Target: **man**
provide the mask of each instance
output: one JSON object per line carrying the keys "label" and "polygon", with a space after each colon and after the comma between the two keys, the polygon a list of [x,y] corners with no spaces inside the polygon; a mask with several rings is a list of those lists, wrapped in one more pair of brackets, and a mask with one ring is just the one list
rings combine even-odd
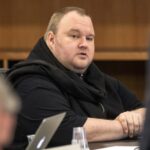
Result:
{"label": "man", "polygon": [[10,87],[10,86],[0,75],[0,150],[6,146],[11,141],[13,134],[16,122],[16,114],[19,108],[18,98],[14,93]]}
{"label": "man", "polygon": [[137,136],[141,131],[143,122],[144,108],[140,101],[123,85],[117,80],[105,74],[98,69],[93,62],[92,63],[95,49],[94,44],[94,39],[95,35],[93,25],[90,16],[86,14],[83,9],[75,7],[68,7],[57,12],[52,16],[43,39],[41,38],[31,52],[27,60],[24,62],[17,65],[8,73],[8,77],[14,85],[22,99],[22,103],[23,107],[19,116],[18,127],[13,145],[21,144],[24,145],[27,141],[26,135],[34,134],[42,119],[49,116],[65,111],[67,114],[63,122],[57,131],[49,145],[53,146],[70,143],[72,138],[72,133],[73,127],[83,126],[87,134],[88,141],[103,141],[121,139],[121,138]]}

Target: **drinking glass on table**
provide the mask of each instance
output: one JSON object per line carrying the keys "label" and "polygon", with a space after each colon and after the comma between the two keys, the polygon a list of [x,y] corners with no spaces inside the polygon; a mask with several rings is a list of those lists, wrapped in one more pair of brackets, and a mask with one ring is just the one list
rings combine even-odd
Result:
{"label": "drinking glass on table", "polygon": [[77,127],[73,128],[73,131],[72,144],[79,144],[82,150],[89,150],[88,144],[85,131],[83,127]]}

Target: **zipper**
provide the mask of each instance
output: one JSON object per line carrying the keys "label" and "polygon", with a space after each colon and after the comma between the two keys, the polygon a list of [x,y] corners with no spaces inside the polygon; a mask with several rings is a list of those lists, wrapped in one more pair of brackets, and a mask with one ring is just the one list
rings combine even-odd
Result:
{"label": "zipper", "polygon": [[81,74],[80,75],[80,79],[83,80],[83,76],[85,75]]}
{"label": "zipper", "polygon": [[99,106],[101,107],[102,111],[102,113],[105,113],[105,109],[102,103],[99,102]]}

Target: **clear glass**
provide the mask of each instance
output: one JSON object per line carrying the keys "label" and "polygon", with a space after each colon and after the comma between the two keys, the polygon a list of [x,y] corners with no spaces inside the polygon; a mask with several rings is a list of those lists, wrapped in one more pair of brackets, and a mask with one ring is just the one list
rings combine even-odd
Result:
{"label": "clear glass", "polygon": [[83,127],[77,127],[73,128],[73,131],[72,144],[79,144],[82,150],[89,150],[88,144],[85,131]]}
{"label": "clear glass", "polygon": [[27,135],[28,143],[30,143],[32,141],[35,136],[34,134],[32,135]]}

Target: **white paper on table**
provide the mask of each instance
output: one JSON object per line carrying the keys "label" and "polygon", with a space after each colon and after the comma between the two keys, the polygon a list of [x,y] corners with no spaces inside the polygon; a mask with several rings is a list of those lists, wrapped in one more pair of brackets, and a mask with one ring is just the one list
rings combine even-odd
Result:
{"label": "white paper on table", "polygon": [[97,150],[138,150],[135,148],[138,148],[138,146],[114,146],[105,148],[95,149]]}

